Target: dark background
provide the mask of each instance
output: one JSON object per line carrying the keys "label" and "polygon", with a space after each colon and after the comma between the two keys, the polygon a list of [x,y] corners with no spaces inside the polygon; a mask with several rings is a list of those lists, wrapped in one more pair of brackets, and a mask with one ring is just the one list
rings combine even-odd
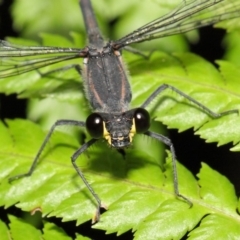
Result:
{"label": "dark background", "polygon": [[[229,151],[231,144],[219,147],[214,143],[207,144],[197,136],[194,135],[193,130],[189,130],[182,133],[178,133],[177,130],[169,130],[169,136],[173,142],[177,153],[178,159],[183,159],[184,160],[183,164],[195,174],[199,172],[201,162],[204,161],[214,169],[225,175],[234,184],[238,197],[240,194],[239,172],[240,166],[240,157],[239,153],[234,153]],[[211,27],[207,27],[200,30],[200,35],[201,37],[199,43],[195,45],[191,45],[191,51],[214,63],[214,60],[219,59],[224,55],[224,49],[220,46],[225,33],[225,30],[215,29]],[[114,234],[106,235],[102,231],[91,229],[91,223],[89,222],[79,227],[75,227],[75,222],[63,223],[58,219],[51,218],[50,221],[54,222],[64,229],[69,234],[74,237],[74,233],[76,231],[93,239],[132,239],[132,233],[129,232],[117,238]],[[14,95],[6,96],[0,93],[0,115],[1,119],[8,118],[26,118],[26,100],[20,100]],[[9,8],[11,4],[12,0],[6,0],[0,7],[0,39],[3,39],[7,36],[18,36],[18,33],[13,30],[11,16],[9,12]],[[0,216],[3,220],[7,219],[6,215],[8,212],[17,216],[21,216],[22,212],[14,207],[10,207],[7,211],[0,207]],[[194,158],[194,162],[190,160]]]}

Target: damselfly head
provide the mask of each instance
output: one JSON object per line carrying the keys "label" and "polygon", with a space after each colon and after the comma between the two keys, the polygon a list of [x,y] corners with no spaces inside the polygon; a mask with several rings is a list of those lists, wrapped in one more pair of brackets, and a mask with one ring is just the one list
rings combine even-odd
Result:
{"label": "damselfly head", "polygon": [[126,112],[117,114],[101,113],[94,113],[90,115],[87,119],[86,123],[86,127],[89,133],[92,137],[96,139],[101,138],[105,138],[110,146],[117,149],[122,149],[130,146],[132,142],[133,138],[136,133],[144,133],[149,129],[150,125],[150,118],[148,113],[145,109],[137,108]]}

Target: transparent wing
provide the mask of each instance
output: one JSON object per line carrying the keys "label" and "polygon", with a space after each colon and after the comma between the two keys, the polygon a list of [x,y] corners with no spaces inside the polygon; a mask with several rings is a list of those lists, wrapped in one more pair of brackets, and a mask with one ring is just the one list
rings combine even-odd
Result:
{"label": "transparent wing", "polygon": [[28,47],[12,44],[6,41],[0,40],[0,78],[4,78],[21,74],[60,62],[84,57],[87,53],[86,49],[69,48],[49,47],[37,47],[39,46]]}
{"label": "transparent wing", "polygon": [[214,24],[224,20],[240,17],[240,1],[236,0],[183,0],[182,4],[177,8],[169,13],[141,27],[129,34],[118,40],[113,42],[114,46],[119,49],[120,48],[131,44],[159,38],[177,34],[182,33],[205,26]]}

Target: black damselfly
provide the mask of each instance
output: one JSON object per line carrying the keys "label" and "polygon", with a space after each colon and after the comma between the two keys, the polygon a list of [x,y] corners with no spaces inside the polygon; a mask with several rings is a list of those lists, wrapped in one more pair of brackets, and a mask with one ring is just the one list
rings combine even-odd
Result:
{"label": "black damselfly", "polygon": [[[172,159],[174,179],[174,188],[176,196],[180,197],[192,205],[191,201],[187,198],[179,193],[175,151],[172,143],[170,139],[160,134],[149,131],[150,123],[150,118],[149,114],[145,109],[153,99],[166,89],[170,89],[188,100],[197,106],[213,118],[217,118],[232,113],[237,113],[237,110],[231,110],[220,113],[213,112],[208,108],[176,88],[167,84],[163,84],[156,89],[139,108],[129,110],[129,104],[131,100],[131,91],[130,87],[121,58],[121,50],[132,44],[181,33],[205,26],[214,24],[224,20],[240,17],[240,2],[228,0],[192,0],[188,1],[184,0],[180,6],[166,15],[151,22],[118,40],[114,41],[105,42],[99,30],[93,11],[90,0],[81,0],[80,3],[89,42],[88,46],[81,49],[50,47],[27,47],[15,45],[2,40],[0,42],[0,56],[3,62],[6,59],[13,64],[1,65],[0,74],[0,78],[4,78],[17,75],[41,68],[49,65],[78,58],[83,58],[83,68],[78,65],[73,65],[83,78],[85,86],[86,95],[94,112],[88,116],[86,122],[80,121],[62,119],[55,122],[42,144],[28,172],[10,178],[9,180],[12,181],[32,174],[40,156],[55,129],[59,126],[66,125],[85,127],[92,137],[92,139],[81,146],[71,157],[72,163],[75,169],[97,202],[97,213],[93,222],[98,221],[100,216],[101,200],[95,192],[84,176],[81,170],[76,163],[77,158],[88,148],[100,139],[105,139],[110,146],[119,150],[130,146],[133,138],[136,133],[142,133],[164,143],[169,146],[172,154]],[[18,60],[25,57],[33,57],[28,61],[20,61]],[[211,12],[215,14],[209,15],[205,12]],[[40,55],[46,56],[41,59]]]}

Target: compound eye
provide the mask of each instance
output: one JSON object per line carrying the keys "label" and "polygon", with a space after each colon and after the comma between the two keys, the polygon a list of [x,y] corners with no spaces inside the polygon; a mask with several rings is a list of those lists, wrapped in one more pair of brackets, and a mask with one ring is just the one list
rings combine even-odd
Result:
{"label": "compound eye", "polygon": [[144,133],[149,129],[150,125],[150,117],[148,111],[146,111],[146,110],[142,108],[138,108],[138,110],[137,108],[134,114],[135,123],[136,127],[136,132],[139,133]]}
{"label": "compound eye", "polygon": [[97,139],[103,137],[103,121],[102,117],[98,114],[97,113],[93,113],[89,115],[86,121],[86,128],[88,132],[91,136],[93,138]]}

